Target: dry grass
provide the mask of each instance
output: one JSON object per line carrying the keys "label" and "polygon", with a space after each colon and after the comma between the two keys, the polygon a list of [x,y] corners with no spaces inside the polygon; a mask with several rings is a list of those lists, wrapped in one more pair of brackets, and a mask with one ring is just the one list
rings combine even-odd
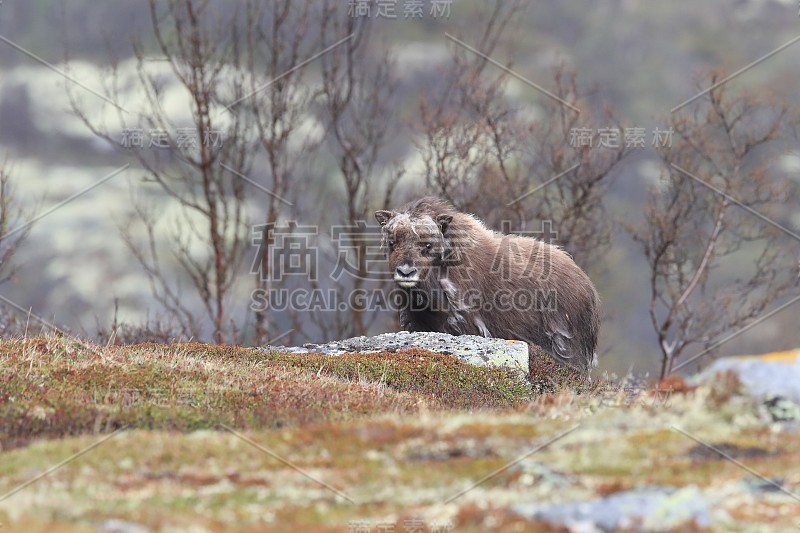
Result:
{"label": "dry grass", "polygon": [[289,355],[242,348],[197,344],[113,346],[101,347],[61,337],[1,341],[0,345],[0,419],[7,421],[0,430],[0,446],[7,450],[35,439],[111,431],[121,427],[186,431],[217,427],[221,424],[243,429],[276,428],[315,422],[344,420],[378,414],[411,414],[422,410],[503,408],[522,405],[530,396],[524,383],[500,369],[479,369],[450,357],[419,351],[358,356]]}
{"label": "dry grass", "polygon": [[[567,388],[532,396],[529,385],[500,370],[465,366],[453,358],[421,352],[351,356],[300,356],[247,349],[197,344],[98,347],[58,336],[0,342],[0,522],[11,531],[89,531],[112,519],[153,530],[262,531],[352,531],[357,523],[392,525],[397,532],[421,523],[425,533],[447,523],[456,531],[552,531],[551,525],[532,523],[511,512],[515,503],[583,501],[642,486],[696,486],[720,510],[749,530],[766,521],[786,531],[800,518],[795,500],[778,490],[746,488],[758,479],[674,429],[675,425],[735,456],[744,464],[796,493],[800,484],[796,430],[778,428],[760,418],[758,406],[725,380],[709,388],[670,383],[676,392],[666,403],[646,390],[633,395],[616,384],[600,380],[578,391]],[[64,460],[95,444],[111,430],[126,426],[122,431],[73,461]],[[733,522],[721,521],[713,531],[726,531]],[[553,438],[574,428],[564,439]]]}

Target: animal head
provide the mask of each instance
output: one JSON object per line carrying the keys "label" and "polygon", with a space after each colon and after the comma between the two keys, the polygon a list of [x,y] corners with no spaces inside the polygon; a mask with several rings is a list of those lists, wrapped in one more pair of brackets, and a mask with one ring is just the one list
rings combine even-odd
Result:
{"label": "animal head", "polygon": [[406,212],[380,210],[375,212],[375,217],[383,229],[383,244],[387,254],[390,270],[393,274],[394,281],[401,287],[411,289],[430,276],[432,272],[444,264],[449,252],[448,230],[454,216],[448,213],[420,214]]}

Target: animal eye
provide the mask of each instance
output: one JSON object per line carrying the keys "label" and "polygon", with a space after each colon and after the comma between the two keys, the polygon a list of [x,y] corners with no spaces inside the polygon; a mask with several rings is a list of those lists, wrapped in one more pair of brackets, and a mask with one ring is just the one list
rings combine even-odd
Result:
{"label": "animal eye", "polygon": [[393,249],[395,242],[394,240],[389,240],[388,243],[388,247]]}
{"label": "animal eye", "polygon": [[429,250],[432,248],[432,243],[428,242],[429,243],[425,243],[425,248]]}

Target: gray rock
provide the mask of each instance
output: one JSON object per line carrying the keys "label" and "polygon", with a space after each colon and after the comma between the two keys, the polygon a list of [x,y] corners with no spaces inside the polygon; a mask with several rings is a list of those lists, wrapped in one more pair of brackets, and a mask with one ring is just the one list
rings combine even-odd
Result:
{"label": "gray rock", "polygon": [[728,357],[717,360],[709,367],[690,380],[695,383],[704,383],[717,378],[719,374],[723,374],[729,371],[735,373],[742,384],[746,393],[758,399],[767,400],[773,398],[781,398],[800,405],[800,350],[791,351],[759,356],[750,356]]}
{"label": "gray rock", "polygon": [[616,493],[603,498],[582,502],[575,502],[544,504],[532,503],[513,506],[512,511],[526,518],[561,526],[575,532],[627,530],[632,529],[638,531],[661,531],[672,530],[693,520],[699,527],[709,527],[712,519],[710,506],[700,491],[694,485],[678,489],[653,487]]}
{"label": "gray rock", "polygon": [[421,349],[441,354],[451,355],[476,366],[498,366],[518,369],[527,374],[529,370],[528,353],[528,344],[522,341],[507,340],[466,335],[458,336],[434,332],[399,332],[397,333],[386,333],[374,336],[363,336],[322,344],[307,343],[300,347],[266,346],[261,349],[268,351],[278,351],[297,354],[310,353],[317,353],[334,356],[349,353],[396,352],[409,349]]}

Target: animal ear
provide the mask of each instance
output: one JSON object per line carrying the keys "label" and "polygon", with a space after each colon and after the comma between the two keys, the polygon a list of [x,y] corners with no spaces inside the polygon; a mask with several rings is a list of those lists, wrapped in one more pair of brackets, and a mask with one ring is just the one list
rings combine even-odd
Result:
{"label": "animal ear", "polygon": [[439,227],[443,235],[449,226],[453,219],[452,215],[445,214],[441,214],[436,216],[436,221]]}
{"label": "animal ear", "polygon": [[378,222],[381,226],[385,226],[388,221],[395,215],[392,211],[384,210],[379,210],[375,212],[375,217]]}

